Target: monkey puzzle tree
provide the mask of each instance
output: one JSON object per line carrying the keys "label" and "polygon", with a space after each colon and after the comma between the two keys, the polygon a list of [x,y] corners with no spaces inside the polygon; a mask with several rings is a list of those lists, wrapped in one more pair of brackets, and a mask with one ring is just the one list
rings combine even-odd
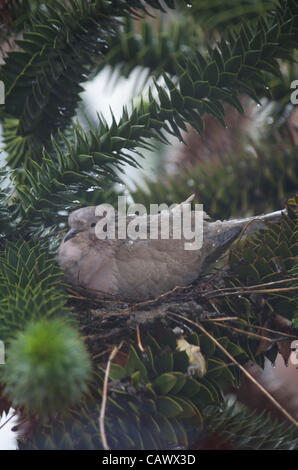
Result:
{"label": "monkey puzzle tree", "polygon": [[[4,63],[1,68],[1,79],[5,85],[5,104],[0,108],[6,156],[0,175],[0,294],[0,339],[6,344],[6,364],[0,366],[0,378],[5,406],[13,405],[20,418],[20,430],[25,429],[19,447],[29,449],[158,449],[179,446],[200,448],[210,435],[234,448],[298,448],[297,421],[282,409],[290,422],[282,425],[266,414],[228,403],[227,391],[237,389],[248,359],[263,365],[266,356],[273,362],[281,345],[295,338],[297,295],[297,147],[284,122],[291,91],[290,83],[295,73],[294,57],[298,42],[298,4],[296,0],[214,2],[213,6],[204,0],[182,1],[69,0],[20,1],[2,3],[3,25],[1,35]],[[190,127],[203,136],[206,117],[211,116],[224,126],[228,108],[244,114],[243,98],[258,105],[265,98],[274,105],[273,124],[276,134],[274,141],[270,134],[253,146],[255,155],[250,154],[244,141],[238,155],[224,155],[213,164],[200,160],[190,167],[180,168],[175,176],[166,175],[130,192],[136,202],[179,202],[196,189],[211,216],[224,217],[270,209],[287,201],[287,213],[280,223],[237,243],[229,252],[228,260],[187,288],[175,290],[149,302],[125,303],[120,299],[105,299],[94,293],[75,290],[64,284],[55,256],[68,213],[77,207],[117,201],[116,182],[120,182],[123,165],[139,166],[141,153],[172,136],[186,142]],[[127,77],[136,66],[143,66],[154,79],[147,96],[141,97],[109,125],[102,116],[87,128],[74,120],[84,83],[106,66]]]}

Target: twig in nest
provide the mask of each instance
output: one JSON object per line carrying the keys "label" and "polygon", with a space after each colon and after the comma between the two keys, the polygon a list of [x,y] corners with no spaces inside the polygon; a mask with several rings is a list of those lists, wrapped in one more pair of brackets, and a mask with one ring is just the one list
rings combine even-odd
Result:
{"label": "twig in nest", "polygon": [[192,285],[189,285],[185,286],[177,286],[153,299],[148,300],[144,301],[134,304],[123,310],[119,312],[113,312],[106,314],[103,315],[103,317],[107,316],[108,317],[117,316],[121,316],[130,314],[133,310],[138,308],[141,307],[153,304],[157,302],[167,296],[171,294],[180,289],[184,289],[184,290],[188,289],[193,286]]}
{"label": "twig in nest", "polygon": [[137,341],[138,346],[141,352],[144,353],[145,351],[144,347],[143,346],[141,341],[140,330],[139,325],[136,325]]}
{"label": "twig in nest", "polygon": [[178,324],[180,328],[187,330],[191,333],[193,332],[191,328],[180,320],[179,318],[179,320],[175,318],[172,318],[171,320]]}
{"label": "twig in nest", "polygon": [[236,240],[235,243],[236,247],[238,247],[242,238],[245,234],[249,226],[254,223],[260,221],[258,220],[262,220],[262,216],[258,216],[260,217],[256,217],[246,223],[243,228]]}
{"label": "twig in nest", "polygon": [[284,408],[280,404],[251,374],[240,364],[238,362],[217,340],[201,325],[179,314],[172,314],[192,324],[198,328],[216,344],[216,345],[251,381],[264,393],[267,397],[280,411],[287,419],[297,427],[298,427],[298,423],[292,415]]}
{"label": "twig in nest", "polygon": [[[287,333],[282,332],[278,330],[274,330],[266,327],[263,327],[255,325],[250,325],[252,328],[256,328],[262,330],[283,336],[286,338],[292,338],[296,339],[297,337],[297,335],[294,335]],[[250,324],[247,322],[248,326]]]}
{"label": "twig in nest", "polygon": [[[234,295],[255,294],[264,294],[273,293],[278,292],[276,293],[282,292],[293,291],[298,290],[298,286],[294,286],[292,287],[273,289],[269,289],[249,290],[249,288],[239,288],[239,290],[231,292],[219,292],[217,295],[216,293],[212,294],[212,298],[217,297]],[[208,297],[209,293],[208,291],[205,293],[201,293],[202,297]]]}
{"label": "twig in nest", "polygon": [[[278,330],[274,330],[269,328],[251,324],[246,321],[245,319],[237,317],[223,317],[219,318],[212,318],[200,319],[200,322],[217,322],[234,321],[242,323],[244,323],[250,327],[253,328],[257,329],[262,330],[276,334],[280,336],[284,336],[286,340],[286,338],[291,338],[296,339],[298,335],[294,335],[287,333],[282,332]],[[264,339],[263,336],[262,339]],[[221,326],[223,325],[218,325]]]}
{"label": "twig in nest", "polygon": [[211,294],[221,292],[232,292],[242,290],[250,290],[255,289],[260,287],[264,287],[268,286],[273,285],[290,282],[292,281],[296,281],[298,280],[297,276],[292,278],[284,279],[277,281],[273,281],[266,283],[259,284],[250,286],[243,286],[220,288],[213,290],[206,291],[204,294]]}
{"label": "twig in nest", "polygon": [[100,434],[103,446],[105,450],[110,450],[110,448],[108,444],[106,436],[104,423],[106,406],[107,399],[107,395],[108,381],[111,363],[113,359],[121,348],[123,344],[123,340],[119,345],[119,346],[114,347],[109,357],[106,368],[103,387],[103,393],[100,413],[99,422],[100,430]]}
{"label": "twig in nest", "polygon": [[258,334],[251,332],[246,331],[242,329],[237,328],[230,325],[226,325],[218,323],[217,324],[217,320],[214,320],[213,323],[214,324],[223,328],[231,329],[239,333],[244,334],[248,336],[252,336],[265,341],[271,342],[273,343],[277,341],[277,339],[272,339],[265,336],[262,336]]}
{"label": "twig in nest", "polygon": [[102,294],[103,296],[99,296],[100,292],[100,291],[94,289],[86,288],[80,288],[76,285],[76,289],[70,288],[67,289],[70,298],[74,298],[80,300],[84,300],[90,302],[90,301],[104,303],[121,303],[125,304],[129,303],[128,301],[124,301],[119,298],[119,297],[114,296],[109,296],[108,298]]}
{"label": "twig in nest", "polygon": [[[218,322],[222,322],[236,320],[241,320],[237,317],[223,317],[217,318],[216,316],[216,320]],[[211,322],[216,321],[213,318],[206,318],[204,319],[200,319],[200,321],[207,322]]]}
{"label": "twig in nest", "polygon": [[103,351],[92,356],[92,360],[98,359],[100,357],[104,355],[109,351],[107,349]]}

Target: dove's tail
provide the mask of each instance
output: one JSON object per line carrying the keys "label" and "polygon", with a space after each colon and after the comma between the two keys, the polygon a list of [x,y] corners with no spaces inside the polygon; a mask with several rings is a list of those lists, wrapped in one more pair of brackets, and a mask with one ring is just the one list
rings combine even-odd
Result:
{"label": "dove's tail", "polygon": [[229,221],[225,221],[229,227],[240,226],[244,230],[244,234],[248,234],[265,228],[267,223],[271,222],[272,223],[279,223],[281,220],[283,214],[287,214],[286,208],[283,210],[277,211],[263,215],[250,217],[242,219],[237,219]]}
{"label": "dove's tail", "polygon": [[204,266],[206,266],[218,259],[241,234],[245,235],[265,228],[267,223],[270,222],[277,223],[281,221],[282,215],[287,213],[286,210],[281,210],[264,215],[235,220],[219,221],[207,223],[207,232],[204,236],[206,240],[207,237],[211,243],[213,248],[204,261]]}

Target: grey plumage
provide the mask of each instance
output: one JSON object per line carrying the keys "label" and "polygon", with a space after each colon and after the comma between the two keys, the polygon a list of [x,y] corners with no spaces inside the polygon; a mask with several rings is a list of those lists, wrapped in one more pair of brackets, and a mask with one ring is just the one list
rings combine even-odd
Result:
{"label": "grey plumage", "polygon": [[[178,285],[186,285],[194,280],[213,262],[224,253],[246,226],[245,234],[264,228],[267,222],[279,222],[283,211],[279,211],[262,216],[236,220],[210,222],[205,215],[203,225],[203,247],[198,250],[185,250],[185,239],[163,239],[131,240],[127,239],[103,240],[98,239],[95,233],[95,225],[100,218],[95,215],[96,205],[76,210],[69,215],[69,222],[70,230],[64,238],[59,248],[58,261],[63,270],[68,281],[75,285],[95,290],[102,294],[116,295],[126,299],[145,299],[154,297],[173,288]],[[149,223],[149,216],[135,216],[126,218],[126,223],[138,217],[146,217]],[[173,212],[169,213],[171,225],[173,220]],[[160,219],[163,215],[159,214],[154,216]],[[178,207],[190,201],[193,196]]]}

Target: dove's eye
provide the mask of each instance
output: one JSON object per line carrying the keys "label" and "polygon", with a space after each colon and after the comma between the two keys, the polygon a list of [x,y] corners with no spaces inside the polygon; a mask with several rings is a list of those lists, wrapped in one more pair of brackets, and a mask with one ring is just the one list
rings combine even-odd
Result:
{"label": "dove's eye", "polygon": [[94,221],[92,224],[91,222],[91,227],[95,227],[96,225],[96,223]]}

